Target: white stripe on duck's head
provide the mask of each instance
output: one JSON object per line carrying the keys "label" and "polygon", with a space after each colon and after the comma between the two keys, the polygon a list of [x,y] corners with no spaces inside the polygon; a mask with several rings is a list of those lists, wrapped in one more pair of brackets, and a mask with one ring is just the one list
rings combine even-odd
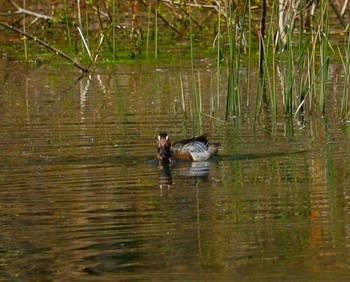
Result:
{"label": "white stripe on duck's head", "polygon": [[158,137],[156,141],[157,148],[158,152],[157,158],[158,160],[169,161],[172,155],[171,150],[171,141],[167,133],[159,133]]}

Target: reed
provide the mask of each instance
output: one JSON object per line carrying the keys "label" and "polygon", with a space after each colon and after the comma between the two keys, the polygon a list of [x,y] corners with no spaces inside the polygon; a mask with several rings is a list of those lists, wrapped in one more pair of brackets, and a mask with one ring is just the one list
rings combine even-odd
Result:
{"label": "reed", "polygon": [[150,31],[151,15],[151,5],[148,5],[147,22],[147,27],[146,44],[146,59],[149,59],[149,47],[150,35]]}
{"label": "reed", "polygon": [[88,9],[85,9],[85,30],[86,32],[85,37],[87,42],[90,42],[90,31],[89,26],[90,26],[89,22],[89,18]]}
{"label": "reed", "polygon": [[[298,46],[297,71],[297,77],[296,82],[298,83],[297,87],[298,95],[297,94],[298,99],[296,102],[298,106],[295,112],[295,116],[298,112],[300,116],[304,113],[305,109],[305,104],[307,96],[309,96],[309,111],[311,111],[315,104],[316,94],[316,88],[320,73],[316,71],[317,57],[317,45],[318,43],[317,38],[312,31],[313,31],[313,18],[310,18],[310,26],[308,27],[309,31],[308,33],[303,32],[308,28],[304,26],[304,22],[300,20],[299,27]],[[304,6],[300,5],[299,10],[299,14],[303,14],[303,7]]]}
{"label": "reed", "polygon": [[339,49],[339,45],[338,47],[339,53],[342,60],[345,76],[344,74],[343,93],[341,103],[341,111],[340,116],[343,120],[347,118],[349,113],[348,112],[348,104],[349,90],[350,68],[350,32],[349,32],[347,40],[347,42],[345,50],[345,60],[344,62],[343,57],[340,50]]}
{"label": "reed", "polygon": [[[297,78],[298,88],[298,93],[297,97],[299,97],[298,101],[297,101],[300,107],[299,111],[303,114],[304,109],[303,104],[304,106],[304,99],[305,93],[304,88],[303,77],[306,76],[309,71],[306,68],[306,73],[304,73],[305,67],[306,50],[306,46],[303,34],[304,30],[304,26],[303,21],[300,21],[299,25],[298,36],[298,51],[297,66],[298,80]],[[299,14],[303,14],[303,8],[301,4],[299,7]]]}
{"label": "reed", "polygon": [[284,108],[284,113],[287,114],[291,114],[293,109],[293,85],[294,81],[293,70],[294,72],[293,65],[293,54],[294,56],[293,50],[292,35],[292,31],[293,30],[289,29],[287,35],[288,44],[287,55],[286,70],[285,77]]}
{"label": "reed", "polygon": [[[25,61],[28,61],[28,56],[27,43],[27,39],[24,35],[22,38],[23,39],[24,53],[25,57]],[[23,32],[25,35],[26,31],[26,15],[23,11],[23,23],[24,21],[23,28]],[[26,0],[23,0],[23,9],[25,9],[26,4]]]}
{"label": "reed", "polygon": [[70,25],[68,9],[68,5],[67,0],[64,0],[64,6],[65,20],[67,36],[68,39],[69,49],[73,48],[72,47],[72,43],[71,38]]}
{"label": "reed", "polygon": [[[228,70],[228,77],[227,96],[226,101],[225,120],[229,120],[228,119],[231,113],[234,117],[235,115],[239,114],[240,110],[239,99],[239,93],[237,81],[238,81],[236,77],[238,77],[239,73],[239,54],[237,57],[237,51],[235,47],[235,43],[236,39],[235,34],[236,25],[237,23],[233,20],[232,15],[232,4],[229,0],[226,4],[226,9],[227,11],[226,15],[226,19],[228,38],[229,49]],[[239,10],[236,9],[236,16]],[[234,66],[236,62],[236,67]]]}
{"label": "reed", "polygon": [[264,65],[266,65],[265,58],[265,45],[264,41],[266,12],[266,1],[262,1],[261,15],[260,20],[259,42],[259,54],[258,75],[258,85],[256,95],[255,107],[254,116],[254,120],[256,120],[261,111],[263,101],[263,97],[265,94],[266,90],[265,88]]}
{"label": "reed", "polygon": [[278,54],[278,59],[279,63],[278,66],[281,85],[282,91],[282,101],[283,111],[286,116],[290,115],[293,110],[293,88],[294,78],[293,73],[294,69],[294,65],[293,36],[293,30],[292,28],[293,24],[292,19],[293,17],[291,8],[289,8],[284,16],[286,21],[285,26],[286,31],[282,32],[280,29],[280,42],[277,44],[283,46],[284,50],[280,50]]}
{"label": "reed", "polygon": [[320,49],[321,71],[322,69],[321,76],[321,82],[320,103],[319,101],[322,114],[325,114],[326,97],[327,91],[328,74],[329,58],[328,52],[329,44],[329,25],[328,21],[329,15],[329,8],[328,10],[329,2],[327,1],[322,1],[321,8],[321,20],[320,27],[321,31],[319,35],[320,37]]}
{"label": "reed", "polygon": [[202,95],[201,88],[202,90],[201,82],[201,78],[199,70],[197,73],[198,84],[197,99],[196,97],[197,103],[197,113],[196,118],[197,126],[197,130],[196,134],[203,134],[202,130],[203,124],[203,114]]}
{"label": "reed", "polygon": [[[277,86],[276,63],[277,59],[276,54],[273,49],[271,52],[272,54],[272,74],[269,78],[270,83],[269,83],[272,94],[271,92],[270,96],[271,94],[273,98],[272,101],[272,106],[277,117],[278,110],[277,97]],[[271,20],[270,25],[272,30],[273,25],[273,21],[274,17],[277,13],[278,5],[274,5],[276,4],[274,2],[273,8],[273,12],[271,16]],[[270,30],[271,39],[273,42],[274,38],[271,36],[275,33]]]}
{"label": "reed", "polygon": [[[310,44],[307,49],[307,74],[305,82],[305,85],[308,85],[306,94],[308,94],[309,98],[309,111],[311,112],[315,106],[317,90],[316,87],[317,86],[316,82],[319,75],[319,70],[317,73],[316,69],[317,61],[316,63],[317,45],[317,40],[318,36],[313,34],[314,33],[310,32]],[[311,30],[313,30],[312,25],[311,26]]]}
{"label": "reed", "polygon": [[155,14],[155,29],[154,46],[154,59],[157,60],[158,56],[158,1],[156,1]]}
{"label": "reed", "polygon": [[[194,48],[193,31],[193,27],[191,13],[189,13],[189,29],[190,47],[191,69],[191,84],[192,88],[191,103],[192,113],[191,117],[192,125],[192,135],[198,135],[202,134],[203,122],[203,109],[202,105],[201,82],[200,73],[198,70],[196,76],[195,72],[194,61],[195,60],[194,55]],[[197,85],[198,82],[198,87]]]}
{"label": "reed", "polygon": [[[82,32],[83,28],[82,24],[82,20],[80,4],[80,0],[77,0],[76,7],[77,9],[76,16],[77,14],[78,24],[77,28],[80,35],[82,39],[81,47],[81,51],[83,55],[84,53],[85,55],[84,50],[88,50],[89,49],[84,49],[84,47],[86,48],[87,41],[86,43],[85,37]],[[88,52],[91,60],[91,53]]]}
{"label": "reed", "polygon": [[216,68],[216,94],[217,110],[220,111],[220,107],[221,87],[221,56],[222,58],[221,49],[221,7],[219,7],[218,12],[218,16],[217,33],[217,37],[216,35],[217,41],[217,49]]}
{"label": "reed", "polygon": [[[255,109],[254,114],[255,121],[259,116],[263,107],[267,114],[272,114],[275,118],[277,115],[277,102],[275,86],[275,67],[276,69],[275,60],[275,52],[271,51],[271,46],[273,46],[274,24],[275,5],[272,6],[270,16],[270,20],[268,26],[268,32],[266,32],[266,24],[267,16],[265,3],[264,1],[261,13],[260,26],[259,54],[259,65],[258,69],[259,75],[258,85],[256,93]],[[270,61],[273,65],[268,65]]]}
{"label": "reed", "polygon": [[180,82],[181,98],[181,102],[182,108],[184,115],[185,119],[186,117],[186,110],[185,95],[184,87],[183,82],[182,74],[180,72]]}
{"label": "reed", "polygon": [[313,85],[312,81],[314,80],[315,76],[315,71],[311,68],[315,64],[311,64],[311,62],[314,58],[311,57],[309,39],[310,41],[310,35],[305,42],[299,34],[299,48],[298,53],[299,55],[297,63],[298,67],[298,96],[299,98],[297,102],[297,108],[294,115],[295,117],[298,113],[303,115],[304,111],[305,100],[307,96],[311,91],[311,86]]}
{"label": "reed", "polygon": [[[266,79],[267,89],[269,95],[270,113],[276,117],[278,109],[277,106],[276,85],[275,64],[276,59],[275,56],[275,52],[270,50],[273,45],[274,35],[273,27],[273,23],[275,12],[275,5],[273,4],[271,11],[271,15],[270,19],[269,28],[267,35],[266,42],[263,47],[264,53],[264,57],[272,61],[271,68],[266,62],[264,65],[264,82]],[[270,56],[271,53],[271,58]]]}
{"label": "reed", "polygon": [[116,0],[112,0],[111,4],[112,6],[112,47],[113,59],[114,61],[117,56],[116,43]]}
{"label": "reed", "polygon": [[248,13],[248,53],[247,72],[247,91],[246,104],[248,108],[250,104],[251,79],[251,73],[252,53],[252,31],[253,33],[252,26],[252,21],[251,4],[251,0],[247,0],[249,1],[246,1],[247,9]]}
{"label": "reed", "polygon": [[[315,67],[315,63],[313,62],[310,63],[314,66],[312,67],[311,68],[311,80],[309,81],[307,80],[308,85],[309,83],[308,90],[305,95],[304,98],[304,99],[298,106],[294,115],[295,116],[302,108],[304,106],[305,100],[308,97],[306,96],[310,96],[310,110],[311,112],[311,108],[314,103],[315,105],[315,95],[314,92],[316,91],[316,87],[319,79],[320,79],[322,72],[322,67],[320,67],[317,73]],[[315,58],[311,56],[311,61],[315,60],[313,59]],[[311,97],[313,94],[314,96],[312,97]]]}
{"label": "reed", "polygon": [[196,84],[196,80],[194,70],[194,47],[192,27],[192,19],[190,15],[189,17],[189,31],[190,49],[190,53],[191,71],[192,91],[192,101],[193,111],[195,115],[198,115],[199,110],[198,109],[199,104],[198,103],[197,89]]}
{"label": "reed", "polygon": [[[236,48],[234,48],[235,52],[235,70],[234,68],[235,76],[234,85],[233,108],[234,112],[232,112],[236,115],[240,115],[241,110],[240,105],[240,85],[241,77],[240,73],[241,67],[241,61],[242,51],[246,49],[246,45],[244,31],[245,20],[247,11],[247,5],[245,5],[244,8],[242,17],[240,17],[238,8],[235,9],[235,13],[234,32],[238,34],[238,45],[237,47],[235,42],[235,44]],[[242,18],[242,22],[240,19]]]}

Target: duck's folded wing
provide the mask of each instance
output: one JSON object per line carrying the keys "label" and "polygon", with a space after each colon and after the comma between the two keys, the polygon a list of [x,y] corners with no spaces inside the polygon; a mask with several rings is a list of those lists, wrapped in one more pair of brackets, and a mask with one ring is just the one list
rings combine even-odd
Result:
{"label": "duck's folded wing", "polygon": [[194,161],[204,161],[209,159],[210,157],[210,153],[206,144],[203,143],[198,141],[193,141],[188,143],[182,148],[183,152],[188,152],[192,157]]}

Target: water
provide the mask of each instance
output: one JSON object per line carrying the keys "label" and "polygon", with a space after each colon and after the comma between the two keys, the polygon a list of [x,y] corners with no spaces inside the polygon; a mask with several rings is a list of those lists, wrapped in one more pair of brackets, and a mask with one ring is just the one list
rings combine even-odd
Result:
{"label": "water", "polygon": [[[114,69],[104,68],[91,75],[78,80],[79,73],[70,67],[51,68],[45,65],[26,67],[19,62],[0,61],[0,170],[0,240],[0,276],[2,281],[49,281],[78,280],[96,281],[135,280],[262,280],[273,279],[314,281],[322,279],[345,280],[349,277],[350,179],[350,154],[349,125],[339,121],[331,103],[327,118],[307,116],[304,124],[282,122],[272,123],[263,117],[254,123],[248,111],[227,124],[205,117],[200,125],[182,112],[179,67],[168,65],[161,66],[149,65],[118,66]],[[155,160],[155,139],[159,131],[167,131],[174,140],[191,136],[200,127],[209,134],[210,142],[221,142],[220,156],[209,162],[199,163],[174,163],[169,167],[159,165]],[[213,102],[206,98],[216,87],[211,69],[205,65],[200,68],[204,109],[209,112]],[[181,70],[184,77],[186,101],[189,101],[191,84],[186,70]],[[340,89],[330,86],[330,97],[341,96]]]}

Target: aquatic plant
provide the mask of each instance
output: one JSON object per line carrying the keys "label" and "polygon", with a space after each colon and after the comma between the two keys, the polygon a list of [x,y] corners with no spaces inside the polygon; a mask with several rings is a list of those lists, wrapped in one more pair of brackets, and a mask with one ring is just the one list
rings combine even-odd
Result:
{"label": "aquatic plant", "polygon": [[218,9],[217,29],[217,33],[216,38],[217,45],[216,64],[216,96],[217,110],[220,111],[220,107],[221,89],[221,63],[222,59],[221,32],[221,9]]}
{"label": "aquatic plant", "polygon": [[67,0],[64,0],[64,16],[66,25],[67,33],[68,43],[70,51],[72,50],[72,40],[70,30],[70,24],[68,10],[68,4]]}
{"label": "aquatic plant", "polygon": [[[344,70],[345,75],[344,76],[343,93],[341,103],[341,110],[340,115],[342,119],[346,119],[348,116],[349,112],[348,105],[349,89],[350,69],[350,32],[347,39],[347,43],[345,51],[345,59],[346,60],[342,59],[342,62]],[[340,54],[340,57],[343,58],[340,50],[338,45],[338,50]]]}
{"label": "aquatic plant", "polygon": [[328,53],[329,43],[329,27],[328,23],[329,11],[328,9],[329,5],[328,1],[322,1],[321,8],[321,17],[319,37],[320,43],[320,48],[321,70],[321,82],[320,103],[320,107],[323,115],[325,112],[326,98],[327,90],[328,75],[329,57]]}
{"label": "aquatic plant", "polygon": [[116,5],[115,0],[112,0],[112,4],[111,2],[112,8],[112,52],[113,58],[116,58]]}
{"label": "aquatic plant", "polygon": [[147,28],[146,43],[146,59],[149,59],[149,52],[150,36],[151,32],[150,28],[151,22],[151,5],[149,5],[148,8],[147,24]]}

